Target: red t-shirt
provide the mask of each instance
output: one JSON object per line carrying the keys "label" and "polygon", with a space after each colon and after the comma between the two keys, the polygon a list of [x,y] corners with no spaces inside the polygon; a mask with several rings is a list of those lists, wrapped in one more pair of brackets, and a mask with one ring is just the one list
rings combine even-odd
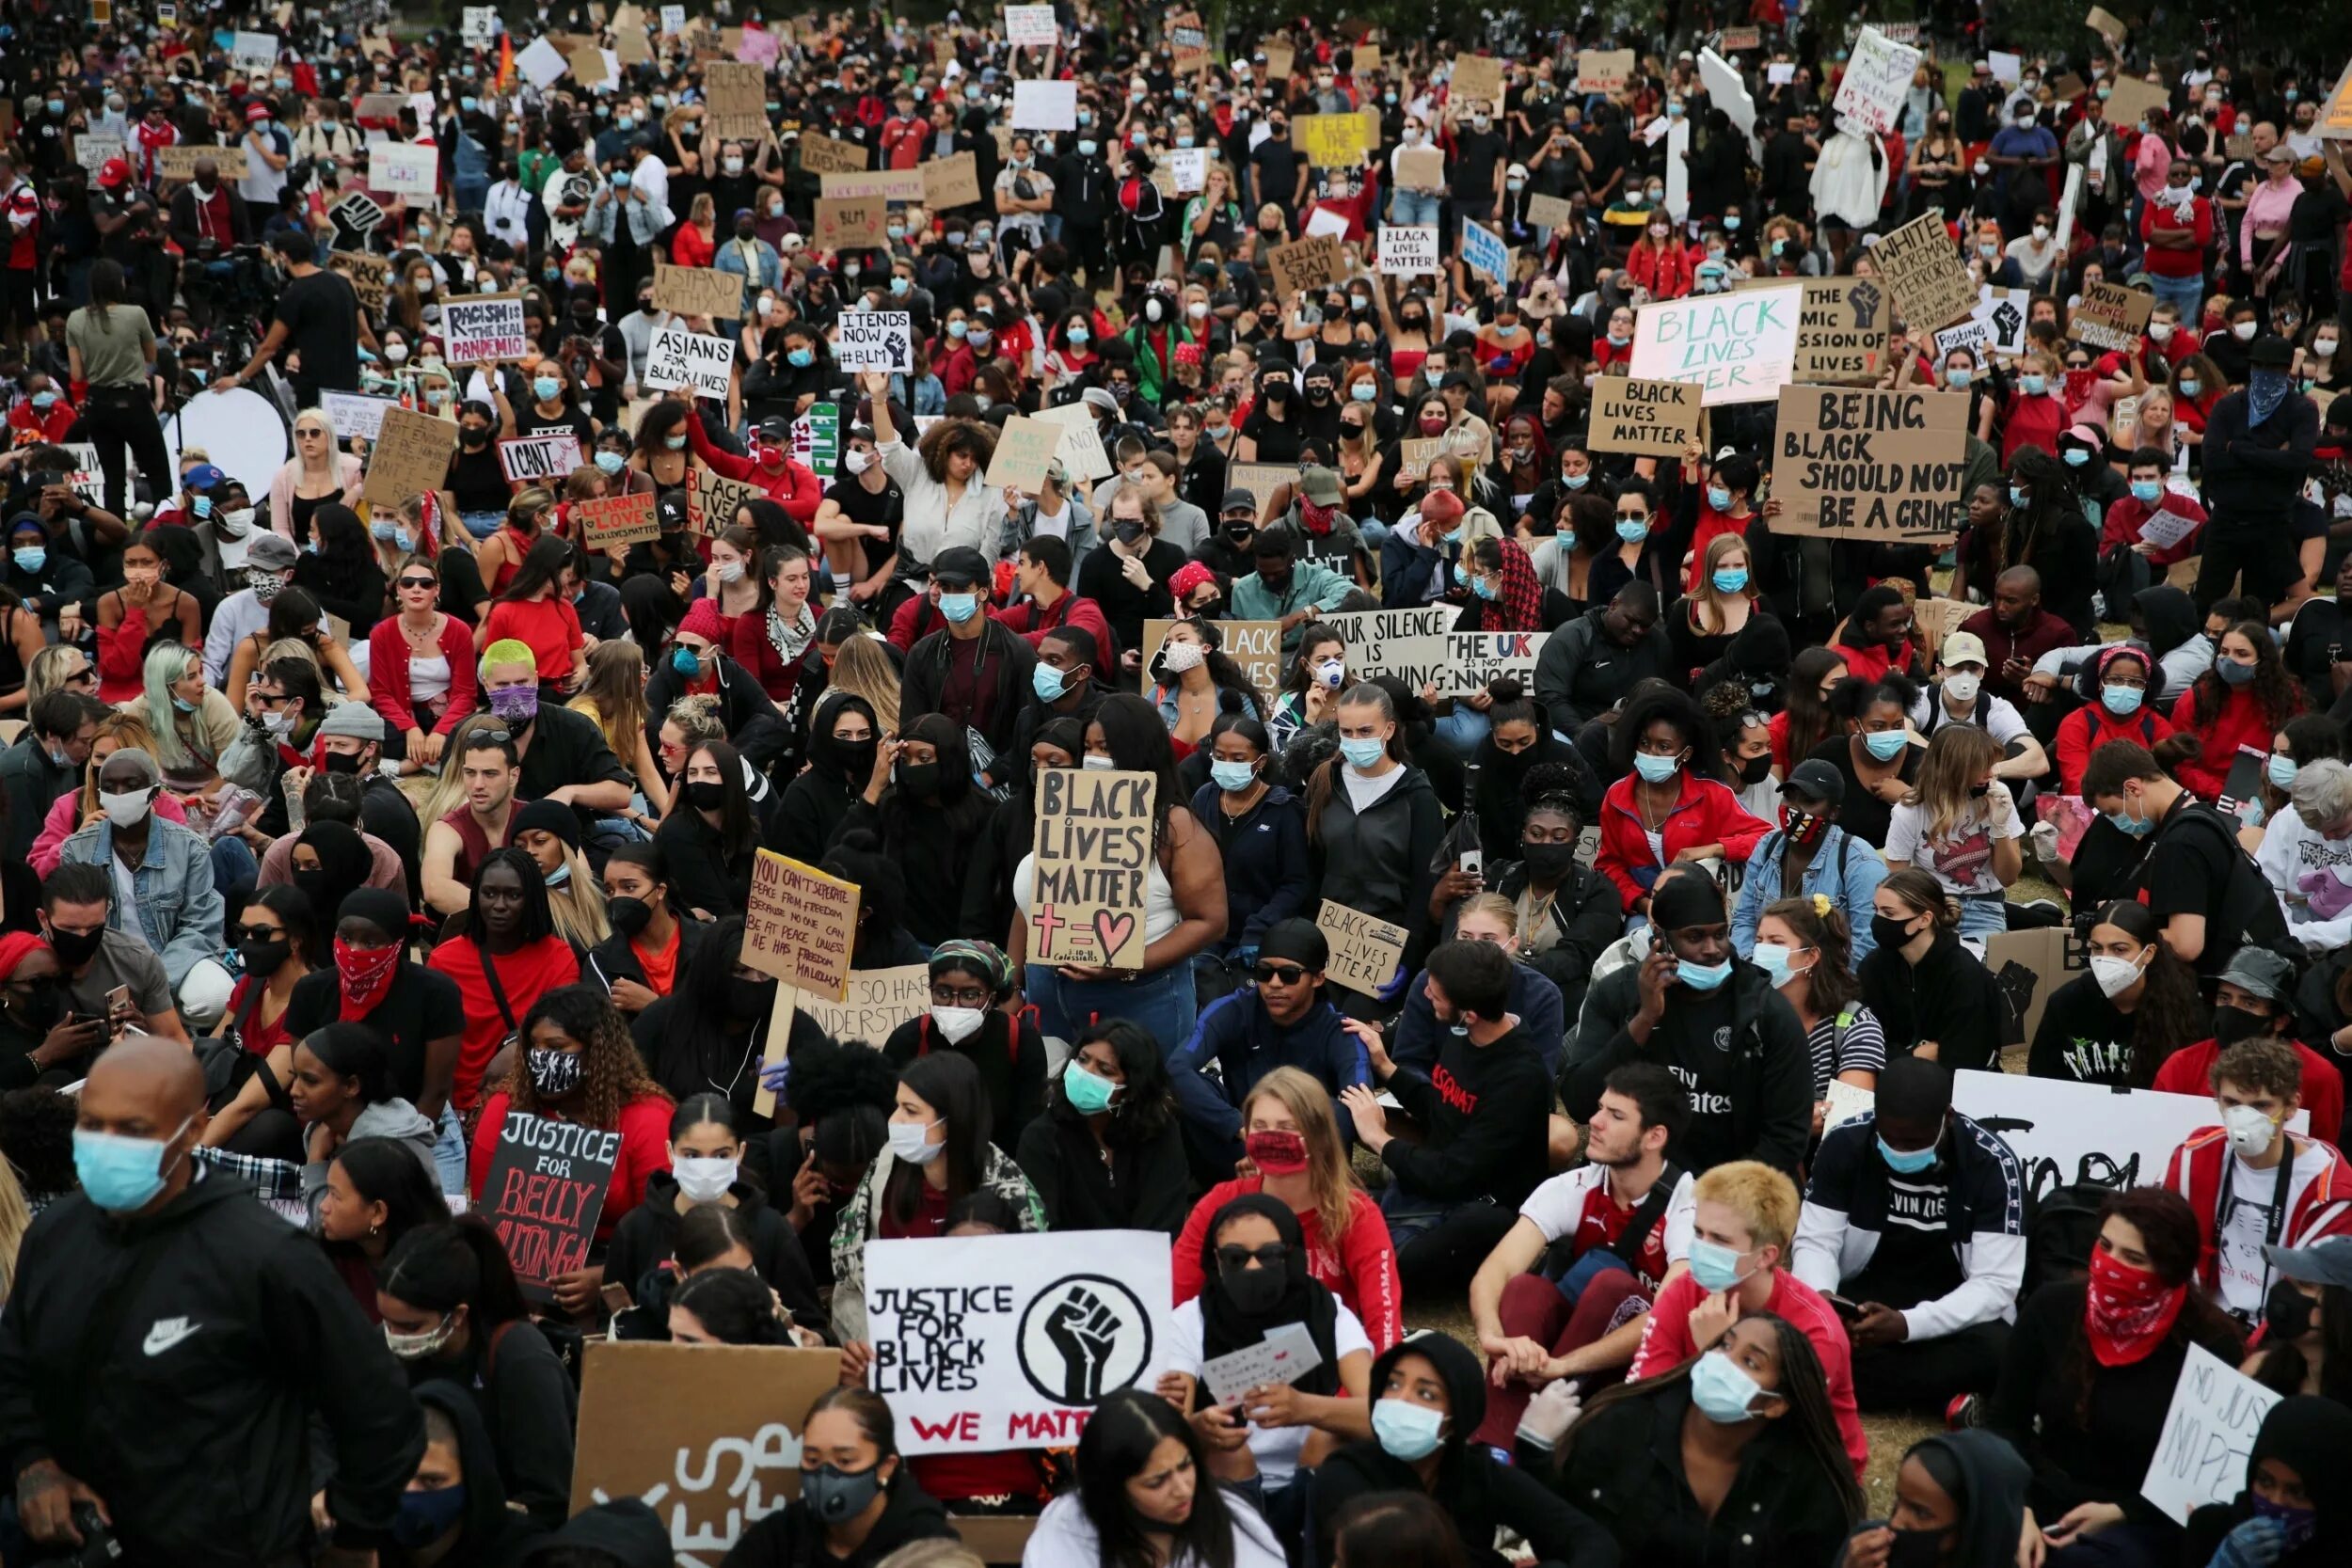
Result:
{"label": "red t-shirt", "polygon": [[533,650],[536,672],[542,680],[563,680],[572,673],[574,653],[583,644],[583,636],[574,606],[558,594],[528,601],[499,601],[492,606],[482,639],[484,647],[507,637],[525,641]]}
{"label": "red t-shirt", "polygon": [[[1851,1344],[1842,1323],[1820,1294],[1784,1270],[1774,1272],[1772,1292],[1765,1309],[1796,1324],[1813,1345],[1825,1371],[1832,1407],[1858,1481],[1867,1464],[1867,1441],[1859,1419],[1851,1368]],[[1694,1358],[1696,1352],[1688,1324],[1691,1312],[1708,1293],[1687,1271],[1663,1286],[1650,1312],[1628,1381],[1637,1381],[1670,1370]]]}
{"label": "red t-shirt", "polygon": [[[674,1105],[667,1096],[659,1092],[635,1099],[622,1108],[617,1125],[623,1140],[594,1233],[599,1241],[609,1238],[617,1221],[641,1203],[649,1175],[669,1169],[668,1131]],[[484,1202],[483,1188],[503,1127],[510,1098],[502,1088],[485,1098],[469,1153],[469,1188],[477,1208]],[[544,1109],[540,1114],[566,1120]]]}
{"label": "red t-shirt", "polygon": [[[470,1111],[481,1097],[486,1069],[510,1032],[506,1012],[502,1013],[483,969],[484,950],[463,935],[442,942],[430,955],[427,966],[453,978],[460,990],[466,1022],[451,1100],[462,1110]],[[551,935],[496,959],[501,986],[516,1029],[532,1005],[548,990],[579,981],[578,962],[567,942]]]}

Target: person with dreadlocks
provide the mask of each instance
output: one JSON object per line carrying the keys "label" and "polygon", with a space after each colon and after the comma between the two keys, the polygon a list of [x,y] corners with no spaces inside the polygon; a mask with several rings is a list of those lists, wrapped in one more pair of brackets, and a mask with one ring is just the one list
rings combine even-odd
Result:
{"label": "person with dreadlocks", "polygon": [[2095,640],[2097,620],[2091,601],[2096,585],[2099,530],[2083,513],[2079,482],[2070,467],[2040,445],[2018,447],[2009,463],[2009,513],[1995,549],[1994,574],[2020,566],[2033,566],[2044,586],[2044,609],[2068,622],[2087,641]]}
{"label": "person with dreadlocks", "polygon": [[997,1148],[1009,1155],[1017,1151],[1023,1132],[1043,1108],[1047,1056],[1033,1010],[1009,1014],[1002,1006],[1014,990],[1015,974],[1002,950],[988,942],[958,938],[938,945],[928,959],[930,1002],[927,1011],[900,1024],[882,1045],[884,1058],[898,1069],[936,1050],[964,1056],[977,1067],[991,1105],[991,1135]]}
{"label": "person with dreadlocks", "polygon": [[[519,1048],[502,1084],[485,1096],[475,1128],[469,1164],[469,1188],[477,1206],[485,1202],[485,1186],[510,1110],[622,1136],[595,1233],[598,1258],[617,1223],[643,1201],[648,1178],[668,1168],[672,1098],[648,1073],[623,1019],[597,987],[569,984],[549,991],[529,1007],[520,1028]],[[550,1280],[557,1306],[575,1317],[595,1308],[605,1276],[600,1260]]]}

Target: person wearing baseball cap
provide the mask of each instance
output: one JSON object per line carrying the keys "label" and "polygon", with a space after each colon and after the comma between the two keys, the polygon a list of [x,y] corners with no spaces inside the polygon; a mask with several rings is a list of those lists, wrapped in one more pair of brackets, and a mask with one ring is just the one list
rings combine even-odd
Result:
{"label": "person wearing baseball cap", "polygon": [[1733,947],[1743,957],[1752,957],[1764,911],[1783,899],[1822,897],[1845,916],[1854,966],[1874,950],[1870,925],[1874,895],[1886,871],[1879,852],[1836,824],[1847,788],[1844,774],[1833,764],[1814,757],[1797,763],[1781,783],[1778,825],[1759,840],[1749,861],[1732,922]]}
{"label": "person wearing baseball cap", "polygon": [[2049,757],[2013,704],[1983,689],[1989,661],[1983,640],[1974,633],[1957,630],[1947,637],[1939,653],[1939,679],[1918,694],[1909,716],[1912,725],[1929,739],[1940,729],[1956,724],[1982,729],[2001,747],[2003,754],[1993,769],[1995,779],[2020,782],[2042,777],[2049,769]]}
{"label": "person wearing baseball cap", "polygon": [[[2247,593],[2275,606],[2301,575],[2290,515],[2301,496],[2319,435],[2320,414],[2314,400],[2296,389],[2291,375],[2295,347],[2283,337],[2265,335],[2251,342],[2246,386],[2224,395],[2212,408],[2204,441],[2205,497],[2209,511],[2195,596],[2199,605],[2209,605],[2227,594],[2242,571]],[[2291,167],[2274,163],[2273,171],[2283,171],[2293,184]],[[2249,236],[2253,228],[2250,206],[2247,225]]]}
{"label": "person wearing baseball cap", "polygon": [[[912,643],[904,663],[900,705],[900,731],[916,717],[938,712],[980,734],[996,755],[1003,756],[1015,742],[1021,711],[1031,698],[1037,654],[1027,641],[988,613],[992,573],[987,560],[977,548],[956,546],[939,549],[930,562],[930,593],[917,601],[914,627],[936,626]],[[997,763],[991,782],[1009,776],[1006,765]]]}
{"label": "person wearing baseball cap", "polygon": [[2217,1060],[2247,1040],[2266,1040],[2290,1046],[2300,1067],[2298,1103],[2310,1113],[2313,1133],[2332,1143],[2341,1141],[2344,1109],[2344,1092],[2341,1069],[2329,1059],[2296,1040],[2296,975],[2285,958],[2267,948],[2250,945],[2239,948],[2224,968],[2217,985],[2210,1037],[2179,1047],[2157,1067],[2152,1088],[2201,1098],[2213,1092],[2212,1072]]}

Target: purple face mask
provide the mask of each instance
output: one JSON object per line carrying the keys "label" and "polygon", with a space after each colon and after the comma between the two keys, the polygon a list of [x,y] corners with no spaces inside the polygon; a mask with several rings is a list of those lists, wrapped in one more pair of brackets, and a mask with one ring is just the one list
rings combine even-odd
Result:
{"label": "purple face mask", "polygon": [[527,724],[535,719],[539,703],[539,692],[535,687],[518,687],[491,691],[488,697],[489,711],[497,718],[511,724]]}

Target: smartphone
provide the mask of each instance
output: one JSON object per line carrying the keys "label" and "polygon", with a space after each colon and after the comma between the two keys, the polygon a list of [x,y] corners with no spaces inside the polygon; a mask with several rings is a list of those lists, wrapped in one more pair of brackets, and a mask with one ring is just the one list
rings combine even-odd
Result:
{"label": "smartphone", "polygon": [[133,996],[127,984],[113,988],[106,994],[107,1015],[110,1021],[120,1017],[134,1010]]}
{"label": "smartphone", "polygon": [[1859,1321],[1863,1313],[1859,1305],[1844,1297],[1830,1293],[1825,1297],[1842,1321],[1850,1323]]}

